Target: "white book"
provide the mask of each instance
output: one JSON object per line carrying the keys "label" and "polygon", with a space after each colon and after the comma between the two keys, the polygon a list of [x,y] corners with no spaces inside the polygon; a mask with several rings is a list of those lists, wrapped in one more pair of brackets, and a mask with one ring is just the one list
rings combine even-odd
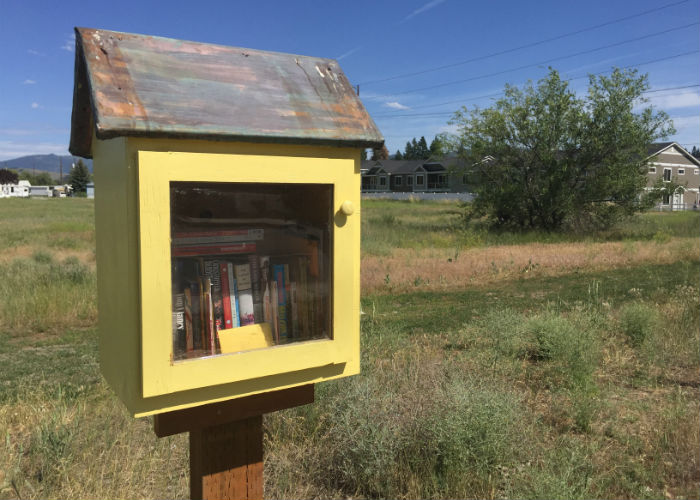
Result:
{"label": "white book", "polygon": [[240,320],[241,327],[243,326],[255,323],[254,307],[252,285],[251,279],[250,264],[238,264],[234,266],[234,270],[237,283]]}

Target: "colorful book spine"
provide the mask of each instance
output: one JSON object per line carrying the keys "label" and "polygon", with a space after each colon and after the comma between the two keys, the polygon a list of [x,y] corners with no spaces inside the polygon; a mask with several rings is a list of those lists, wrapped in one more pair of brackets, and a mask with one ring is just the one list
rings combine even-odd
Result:
{"label": "colorful book spine", "polygon": [[308,267],[307,258],[303,256],[299,258],[299,304],[301,310],[300,315],[301,331],[302,330],[301,336],[304,338],[309,338],[311,325],[310,325],[309,302],[310,304],[308,282]]}
{"label": "colorful book spine", "polygon": [[238,300],[238,295],[237,282],[234,276],[234,265],[230,262],[226,262],[230,293],[230,305],[232,317],[232,327],[240,327],[240,312]]}
{"label": "colorful book spine", "polygon": [[224,328],[227,329],[233,328],[231,302],[231,292],[229,282],[230,284],[228,273],[228,263],[222,261],[220,264],[221,290],[224,318]]}
{"label": "colorful book spine", "polygon": [[204,296],[206,316],[206,341],[205,350],[208,350],[211,355],[216,354],[216,328],[214,320],[214,307],[212,299],[212,287],[210,278],[205,278],[205,289]]}
{"label": "colorful book spine", "polygon": [[250,267],[253,301],[254,314],[256,323],[262,322],[264,317],[263,308],[262,294],[261,275],[259,259],[256,254],[250,254],[248,258]]}
{"label": "colorful book spine", "polygon": [[279,342],[285,342],[288,338],[287,315],[287,299],[285,277],[285,266],[282,264],[273,265],[273,276],[277,291],[277,318]]}
{"label": "colorful book spine", "polygon": [[207,312],[205,302],[205,281],[200,277],[198,277],[198,282],[199,314],[199,329],[200,333],[199,337],[199,341],[196,345],[198,350],[199,349],[205,350],[208,344],[207,339]]}
{"label": "colorful book spine", "polygon": [[270,322],[272,326],[273,331],[273,335],[276,344],[280,344],[280,337],[279,333],[280,329],[279,323],[278,304],[278,290],[277,283],[273,278],[270,284],[270,295],[271,299],[270,306],[270,311],[271,317]]}
{"label": "colorful book spine", "polygon": [[186,286],[184,290],[185,326],[186,334],[185,351],[189,352],[193,351],[194,341],[194,334],[193,327],[194,323],[193,318],[193,309],[192,292],[190,286]]}
{"label": "colorful book spine", "polygon": [[173,301],[172,326],[174,335],[173,338],[173,342],[174,354],[178,352],[184,352],[186,345],[185,312],[185,298],[184,293],[178,293],[173,295]]}
{"label": "colorful book spine", "polygon": [[238,254],[251,253],[256,251],[256,243],[245,243],[222,244],[200,245],[176,246],[172,248],[172,257],[199,256],[219,255]]}
{"label": "colorful book spine", "polygon": [[268,256],[262,256],[259,258],[260,280],[260,284],[262,291],[263,321],[272,325],[271,302],[270,277],[271,276],[270,261]]}
{"label": "colorful book spine", "polygon": [[237,285],[241,327],[255,323],[253,296],[252,288],[250,264],[238,264],[234,266]]}
{"label": "colorful book spine", "polygon": [[207,244],[222,244],[244,242],[258,241],[264,238],[264,229],[245,229],[243,230],[200,231],[184,232],[179,232],[175,234],[172,240],[173,245],[179,246]]}
{"label": "colorful book spine", "polygon": [[216,260],[204,260],[203,262],[204,276],[209,279],[211,286],[212,313],[214,318],[215,332],[224,329],[224,316],[221,284],[220,263]]}

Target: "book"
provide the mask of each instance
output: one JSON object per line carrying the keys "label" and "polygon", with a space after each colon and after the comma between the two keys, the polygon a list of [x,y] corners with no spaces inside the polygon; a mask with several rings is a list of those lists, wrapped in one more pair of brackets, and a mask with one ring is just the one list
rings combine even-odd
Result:
{"label": "book", "polygon": [[229,282],[228,269],[228,263],[223,260],[220,264],[221,294],[223,307],[224,325],[224,329],[233,328],[232,317],[231,299],[230,294],[231,294]]}
{"label": "book", "polygon": [[203,260],[202,268],[204,269],[204,276],[209,279],[211,286],[212,315],[214,320],[215,330],[218,331],[224,328],[224,315],[222,295],[221,285],[220,262],[216,260]]}
{"label": "book", "polygon": [[310,338],[311,334],[311,321],[309,307],[310,301],[308,283],[308,260],[305,256],[301,256],[298,263],[299,269],[298,283],[299,291],[300,324],[301,334],[302,338]]}
{"label": "book", "polygon": [[246,242],[244,243],[220,244],[200,245],[177,246],[173,247],[171,252],[173,257],[200,256],[217,255],[238,254],[251,253],[255,252],[257,247],[255,243]]}
{"label": "book", "polygon": [[284,342],[288,340],[287,313],[287,302],[285,278],[285,264],[275,264],[273,267],[273,280],[276,288],[277,308],[277,322],[278,328],[277,333],[279,342]]}
{"label": "book", "polygon": [[[238,288],[237,281],[234,277],[233,282],[232,303],[232,307],[235,308],[236,313],[234,322],[234,327],[240,327],[241,325],[240,305]],[[233,265],[229,264],[231,267],[231,273],[233,273]]]}
{"label": "book", "polygon": [[244,326],[255,323],[253,296],[251,277],[251,271],[249,262],[244,264],[238,264],[234,265],[234,269],[237,285],[237,294],[240,310],[240,325]]}
{"label": "book", "polygon": [[172,328],[174,333],[173,340],[173,354],[180,352],[184,352],[186,348],[185,312],[185,298],[184,293],[176,293],[173,297]]}
{"label": "book", "polygon": [[204,348],[206,350],[211,354],[216,354],[216,329],[214,319],[214,308],[212,298],[212,286],[210,278],[205,278],[204,285],[204,298],[206,329],[206,342]]}
{"label": "book", "polygon": [[209,244],[222,244],[258,241],[264,239],[264,229],[240,229],[238,230],[223,230],[201,231],[189,231],[177,232],[172,239],[172,244],[178,246]]}
{"label": "book", "polygon": [[291,322],[290,337],[297,339],[301,337],[299,327],[299,301],[297,283],[292,281],[289,287],[289,302],[290,306],[289,308]]}
{"label": "book", "polygon": [[241,326],[240,321],[240,312],[238,298],[238,293],[237,282],[234,276],[234,265],[230,262],[226,262],[227,274],[229,285],[230,296],[229,297],[229,304],[231,309],[232,323],[232,328],[239,327]]}
{"label": "book", "polygon": [[276,345],[280,343],[279,326],[278,303],[277,297],[278,295],[278,291],[277,282],[273,279],[270,283],[270,299],[271,297],[270,306],[271,324],[273,329],[273,333]]}
{"label": "book", "polygon": [[259,262],[260,278],[260,284],[262,292],[262,297],[263,321],[272,324],[271,304],[270,299],[271,295],[270,284],[271,269],[270,268],[270,260],[269,256],[260,256],[258,262]]}
{"label": "book", "polygon": [[183,293],[184,297],[185,325],[186,337],[184,352],[190,352],[194,350],[193,311],[192,291],[190,286],[186,286]]}
{"label": "book", "polygon": [[262,298],[262,288],[261,281],[260,258],[255,254],[249,254],[248,259],[250,266],[254,314],[256,323],[260,323],[264,321]]}

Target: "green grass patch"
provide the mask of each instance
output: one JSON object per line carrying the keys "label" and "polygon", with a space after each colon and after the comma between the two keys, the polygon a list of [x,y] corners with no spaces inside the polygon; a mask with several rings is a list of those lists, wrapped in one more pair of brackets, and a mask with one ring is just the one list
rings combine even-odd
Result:
{"label": "green grass patch", "polygon": [[417,202],[382,200],[363,200],[362,239],[364,253],[370,255],[386,255],[395,248],[423,249],[427,248],[456,249],[502,245],[525,245],[535,243],[595,242],[616,241],[654,241],[662,243],[674,237],[686,238],[697,236],[700,230],[700,212],[650,212],[636,215],[611,229],[594,233],[574,233],[535,231],[516,232],[508,231],[488,231],[478,222],[465,223],[462,216],[464,209],[458,202],[435,202],[425,201]]}

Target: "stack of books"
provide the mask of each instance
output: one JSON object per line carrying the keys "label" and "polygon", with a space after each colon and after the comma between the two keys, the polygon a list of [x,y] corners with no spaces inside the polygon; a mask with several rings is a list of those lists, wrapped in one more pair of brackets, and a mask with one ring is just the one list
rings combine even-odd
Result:
{"label": "stack of books", "polygon": [[[324,295],[319,264],[319,242],[311,238],[307,243],[308,252],[297,254],[258,255],[258,246],[265,241],[266,229],[238,229],[234,230],[191,231],[175,233],[172,239],[173,311],[173,356],[175,360],[221,353],[218,336],[219,332],[258,323],[269,323],[276,344],[313,338],[322,333],[326,316],[324,312]],[[273,235],[275,242],[279,241],[279,235]]]}

